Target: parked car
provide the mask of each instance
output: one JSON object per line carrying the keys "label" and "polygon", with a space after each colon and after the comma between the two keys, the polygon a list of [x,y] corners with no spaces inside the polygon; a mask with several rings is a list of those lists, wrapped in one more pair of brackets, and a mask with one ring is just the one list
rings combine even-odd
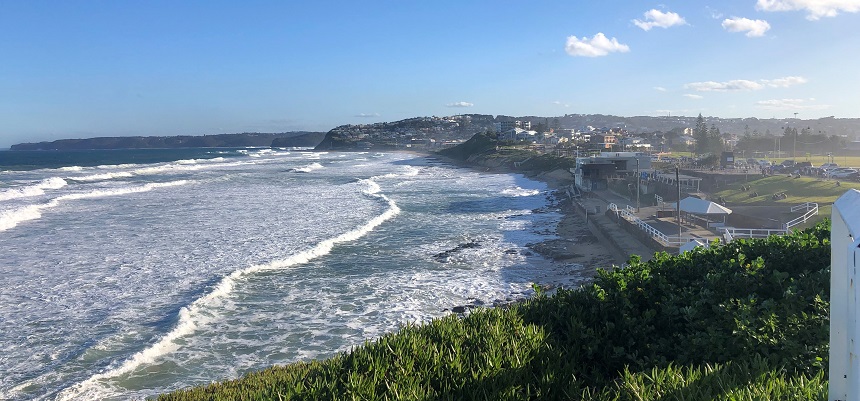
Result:
{"label": "parked car", "polygon": [[763,160],[759,160],[758,162],[761,167],[768,167],[772,164],[769,161],[765,160],[761,159]]}
{"label": "parked car", "polygon": [[838,167],[838,164],[834,163],[823,163],[819,168],[824,171],[827,171]]}
{"label": "parked car", "polygon": [[858,173],[858,170],[851,168],[845,168],[841,169],[838,169],[833,171],[829,176],[833,178],[847,178],[854,174]]}
{"label": "parked car", "polygon": [[794,167],[796,163],[794,160],[785,160],[779,165],[782,165],[784,167]]}

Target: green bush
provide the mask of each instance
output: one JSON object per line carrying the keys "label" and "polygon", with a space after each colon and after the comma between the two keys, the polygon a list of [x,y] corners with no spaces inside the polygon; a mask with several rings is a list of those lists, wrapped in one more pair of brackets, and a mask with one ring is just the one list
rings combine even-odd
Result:
{"label": "green bush", "polygon": [[737,240],[727,245],[698,250],[674,257],[662,252],[646,263],[634,255],[626,267],[599,272],[593,283],[577,290],[561,290],[551,297],[540,293],[530,300],[504,308],[478,310],[464,318],[449,316],[418,326],[411,325],[331,359],[272,368],[235,380],[180,391],[159,397],[165,400],[572,400],[826,399],[825,371],[828,348],[829,229],[825,223],[800,233],[761,240]]}

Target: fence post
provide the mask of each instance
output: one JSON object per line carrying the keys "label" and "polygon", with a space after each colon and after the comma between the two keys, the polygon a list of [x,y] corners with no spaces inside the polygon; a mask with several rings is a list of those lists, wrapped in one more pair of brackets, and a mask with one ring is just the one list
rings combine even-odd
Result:
{"label": "fence post", "polygon": [[860,284],[856,282],[856,270],[860,263],[860,191],[853,189],[845,193],[834,203],[831,218],[831,268],[830,325],[829,390],[828,401],[860,401],[860,332],[858,328],[858,288]]}

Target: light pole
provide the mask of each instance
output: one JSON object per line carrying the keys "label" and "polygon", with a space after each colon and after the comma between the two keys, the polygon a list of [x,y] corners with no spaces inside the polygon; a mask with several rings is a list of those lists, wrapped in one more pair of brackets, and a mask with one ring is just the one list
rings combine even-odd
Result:
{"label": "light pole", "polygon": [[[795,126],[793,131],[794,141],[793,148],[792,159],[796,158],[796,147],[797,137],[798,133]],[[797,121],[797,117],[798,112],[794,112],[794,117]],[[794,125],[798,125],[796,120]]]}
{"label": "light pole", "polygon": [[681,242],[682,230],[681,222],[680,213],[681,187],[679,177],[679,166],[676,166],[676,179],[677,189],[678,195],[676,205],[676,218],[678,226],[678,235],[679,247]]}
{"label": "light pole", "polygon": [[640,161],[639,156],[636,156],[637,171],[636,176],[636,212],[639,213],[640,211],[640,176],[641,178],[640,171]]}

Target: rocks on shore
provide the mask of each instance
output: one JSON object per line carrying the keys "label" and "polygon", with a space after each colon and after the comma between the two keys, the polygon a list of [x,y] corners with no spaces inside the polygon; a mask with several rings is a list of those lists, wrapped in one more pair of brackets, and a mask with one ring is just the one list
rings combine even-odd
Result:
{"label": "rocks on shore", "polygon": [[476,241],[471,241],[471,242],[459,244],[454,248],[438,253],[433,256],[436,260],[442,263],[447,263],[449,258],[453,255],[465,249],[478,248],[480,247],[480,243]]}
{"label": "rocks on shore", "polygon": [[555,239],[533,244],[527,244],[527,247],[544,257],[553,260],[562,260],[582,257],[584,255],[574,252],[571,248],[576,243],[568,239]]}

